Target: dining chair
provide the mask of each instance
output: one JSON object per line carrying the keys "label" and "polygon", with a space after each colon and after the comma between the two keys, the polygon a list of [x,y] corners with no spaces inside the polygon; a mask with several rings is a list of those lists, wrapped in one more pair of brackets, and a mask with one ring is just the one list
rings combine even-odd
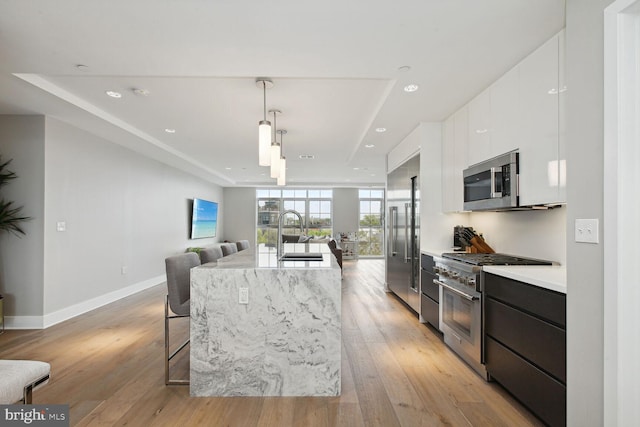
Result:
{"label": "dining chair", "polygon": [[250,245],[248,240],[241,240],[236,242],[237,247],[238,251],[249,249]]}
{"label": "dining chair", "polygon": [[214,262],[223,257],[224,256],[221,247],[218,246],[214,247],[209,247],[201,249],[199,253],[200,257],[201,264],[205,264],[210,262]]}
{"label": "dining chair", "polygon": [[175,351],[170,352],[170,333],[169,324],[171,319],[190,317],[190,270],[195,267],[201,264],[198,254],[190,252],[172,256],[165,259],[168,293],[165,300],[165,385],[184,385],[189,384],[189,380],[170,380],[169,364],[170,360],[182,350],[190,341],[188,337]]}
{"label": "dining chair", "polygon": [[238,252],[237,244],[233,243],[224,243],[220,245],[224,256],[227,256]]}

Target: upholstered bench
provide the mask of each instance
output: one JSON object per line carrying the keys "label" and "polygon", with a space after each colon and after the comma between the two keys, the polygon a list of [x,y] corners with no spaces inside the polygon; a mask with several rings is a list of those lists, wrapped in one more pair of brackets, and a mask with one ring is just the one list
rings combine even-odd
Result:
{"label": "upholstered bench", "polygon": [[47,362],[23,360],[0,360],[0,404],[12,404],[21,401],[26,404],[32,403],[32,392],[35,388],[48,382],[50,374],[50,366]]}

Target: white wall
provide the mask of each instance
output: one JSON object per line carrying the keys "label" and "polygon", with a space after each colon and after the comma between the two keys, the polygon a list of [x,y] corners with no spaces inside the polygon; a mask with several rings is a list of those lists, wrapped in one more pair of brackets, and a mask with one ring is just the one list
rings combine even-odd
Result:
{"label": "white wall", "polygon": [[228,241],[249,240],[251,248],[256,245],[256,225],[257,221],[256,190],[254,187],[242,187],[240,188],[226,187],[223,192],[224,196],[224,203],[222,207],[224,213],[224,217],[228,219],[225,224],[223,239]]}
{"label": "white wall", "polygon": [[421,204],[420,208],[421,230],[421,240],[420,245],[422,250],[433,251],[449,250],[453,245],[453,228],[457,225],[466,223],[467,214],[452,213],[446,214],[442,212],[443,201],[442,190],[442,123],[422,123],[418,129],[420,133],[420,163]]}
{"label": "white wall", "polygon": [[0,190],[2,197],[18,206],[23,206],[23,214],[33,219],[23,223],[22,228],[26,231],[26,236],[19,237],[6,233],[0,234],[0,292],[5,298],[4,303],[7,327],[11,327],[17,314],[21,315],[26,323],[41,322],[43,311],[43,265],[44,183],[44,143],[45,121],[43,116],[0,116],[0,153],[3,161],[14,159],[8,168],[17,174],[18,178]]}
{"label": "white wall", "polygon": [[[567,349],[568,425],[599,426],[604,425],[603,410],[603,373],[604,369],[603,340],[603,244],[574,243],[573,238],[574,223],[576,218],[599,218],[602,225],[603,211],[603,134],[603,95],[604,75],[603,10],[612,0],[567,0],[566,14],[567,116],[567,273],[568,284],[567,305]],[[601,242],[605,239],[607,230],[600,230]]]}
{"label": "white wall", "polygon": [[566,207],[563,206],[548,210],[496,212],[473,212],[468,215],[468,221],[464,224],[473,226],[477,233],[481,233],[489,245],[497,252],[542,259],[553,261],[562,265],[566,265]]}
{"label": "white wall", "polygon": [[[197,197],[221,203],[223,195],[220,187],[135,153],[125,148],[53,119],[47,117],[45,139],[45,252],[44,312],[47,317],[45,323],[51,324],[85,309],[88,301],[130,293],[164,281],[165,274],[164,257],[182,252],[189,246],[201,246],[218,241],[219,237],[207,239],[189,240],[190,224],[190,199]],[[224,234],[224,215],[219,215],[218,235]],[[58,222],[66,222],[66,232],[57,232],[56,226]]]}
{"label": "white wall", "polygon": [[387,154],[386,163],[386,172],[388,174],[411,158],[420,153],[420,150],[422,142],[422,124],[420,124],[408,135]]}
{"label": "white wall", "polygon": [[359,195],[358,188],[333,188],[333,234],[336,235],[340,232],[357,232],[359,227]]}
{"label": "white wall", "polygon": [[[216,242],[219,238],[189,241],[189,200],[195,197],[222,202],[222,189],[218,186],[144,157],[121,146],[55,120],[38,116],[0,116],[1,153],[16,159],[14,168],[20,177],[15,188],[18,193],[6,194],[25,206],[25,213],[35,218],[24,225],[28,234],[23,240],[3,235],[1,245],[4,263],[3,277],[9,284],[2,287],[6,294],[7,328],[37,328],[46,327],[161,282],[165,280],[164,257],[182,252],[188,247]],[[224,214],[219,217],[219,234],[224,234]],[[57,222],[66,222],[66,232],[57,232]]]}

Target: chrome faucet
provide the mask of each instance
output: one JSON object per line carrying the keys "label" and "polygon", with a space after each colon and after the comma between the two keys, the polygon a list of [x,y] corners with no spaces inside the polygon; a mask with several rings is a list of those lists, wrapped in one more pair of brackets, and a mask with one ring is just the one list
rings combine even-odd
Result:
{"label": "chrome faucet", "polygon": [[280,260],[282,253],[282,221],[285,214],[290,213],[297,215],[299,219],[300,223],[300,229],[302,234],[304,233],[303,224],[303,219],[301,215],[298,211],[294,210],[286,210],[279,215],[278,221],[277,244],[276,246],[277,250],[277,259]]}

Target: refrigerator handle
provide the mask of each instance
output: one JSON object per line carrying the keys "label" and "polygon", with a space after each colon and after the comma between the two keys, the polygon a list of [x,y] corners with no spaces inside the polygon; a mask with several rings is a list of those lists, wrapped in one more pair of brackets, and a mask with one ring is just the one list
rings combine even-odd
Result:
{"label": "refrigerator handle", "polygon": [[389,216],[389,232],[390,234],[389,239],[391,243],[390,248],[391,256],[396,256],[397,254],[396,245],[397,247],[397,207],[394,206],[389,208],[390,213]]}
{"label": "refrigerator handle", "polygon": [[405,220],[404,231],[405,237],[404,242],[405,240],[404,251],[404,262],[407,263],[411,261],[409,250],[409,220],[410,222],[409,213],[409,208],[410,204],[409,203],[405,203]]}

